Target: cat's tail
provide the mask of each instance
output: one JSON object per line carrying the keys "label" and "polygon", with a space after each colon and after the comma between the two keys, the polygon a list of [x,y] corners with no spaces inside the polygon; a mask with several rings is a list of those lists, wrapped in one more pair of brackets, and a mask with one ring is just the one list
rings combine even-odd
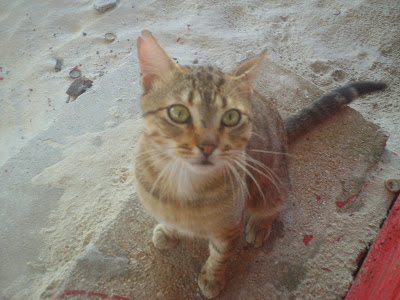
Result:
{"label": "cat's tail", "polygon": [[380,82],[354,82],[332,91],[303,109],[300,110],[293,115],[284,120],[284,124],[287,132],[289,143],[293,142],[300,136],[309,131],[318,124],[321,123],[329,117],[333,115],[344,106],[350,103],[355,99],[365,94],[384,90],[388,86],[384,83]]}

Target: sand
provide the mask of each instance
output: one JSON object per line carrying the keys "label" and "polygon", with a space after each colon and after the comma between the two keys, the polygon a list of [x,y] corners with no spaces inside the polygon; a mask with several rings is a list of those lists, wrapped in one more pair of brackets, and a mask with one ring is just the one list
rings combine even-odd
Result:
{"label": "sand", "polygon": [[[215,2],[181,1],[149,2],[119,1],[116,7],[103,13],[94,9],[92,1],[16,1],[0,3],[0,30],[2,38],[0,45],[0,164],[3,177],[12,172],[7,167],[29,150],[36,151],[32,141],[40,141],[58,153],[57,159],[41,162],[34,174],[26,179],[33,186],[43,186],[59,191],[60,196],[35,211],[34,217],[28,209],[25,215],[37,221],[31,231],[29,223],[18,222],[18,234],[13,234],[14,217],[3,231],[2,243],[15,243],[15,247],[5,247],[18,258],[14,265],[15,272],[10,272],[10,254],[1,257],[1,268],[8,271],[0,277],[0,288],[31,284],[36,296],[70,271],[77,256],[111,224],[134,191],[131,171],[135,144],[140,128],[138,102],[141,93],[136,52],[136,40],[142,29],[150,29],[168,53],[181,64],[191,64],[195,59],[200,64],[213,64],[227,70],[246,58],[268,48],[267,59],[290,71],[324,91],[328,91],[353,80],[374,80],[387,82],[389,86],[387,92],[357,100],[351,106],[361,113],[364,118],[377,124],[390,135],[387,144],[388,152],[400,153],[400,56],[400,1],[379,2],[362,0],[348,2],[323,0],[287,3],[280,1],[245,1]],[[68,72],[76,66],[84,76],[93,81],[93,88],[68,104],[66,91],[72,82]],[[0,184],[2,195],[7,195],[7,209],[2,212],[2,218],[15,211],[24,211],[26,203],[24,197],[8,191],[11,187]],[[282,80],[273,92],[279,102],[288,104],[291,100],[281,90],[294,82]],[[52,140],[39,138],[63,123],[62,135],[54,134]],[[117,39],[110,43],[103,38],[106,32],[113,32]],[[5,295],[11,299],[18,299],[11,287]],[[55,69],[56,58],[64,63],[60,72]],[[29,246],[29,251],[20,246],[22,238]],[[40,242],[28,244],[30,239]],[[290,112],[283,107],[283,114]]]}

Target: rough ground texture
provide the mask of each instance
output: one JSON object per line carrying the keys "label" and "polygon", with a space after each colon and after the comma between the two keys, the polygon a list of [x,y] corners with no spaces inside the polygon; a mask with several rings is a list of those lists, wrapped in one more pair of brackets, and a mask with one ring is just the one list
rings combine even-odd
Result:
{"label": "rough ground texture", "polygon": [[[399,109],[400,105],[400,29],[400,6],[398,1],[338,1],[315,0],[286,2],[278,1],[169,1],[145,2],[119,1],[117,6],[101,14],[93,8],[93,1],[39,1],[17,0],[0,3],[0,28],[2,33],[0,71],[0,288],[0,299],[51,299],[71,289],[142,299],[201,298],[196,281],[202,264],[208,255],[205,241],[184,240],[175,250],[157,252],[151,244],[151,233],[154,223],[137,201],[132,178],[134,150],[140,129],[139,104],[140,89],[135,40],[142,29],[150,29],[172,57],[183,64],[214,64],[228,70],[247,57],[268,48],[268,59],[257,83],[257,90],[276,99],[276,104],[284,116],[302,107],[325,92],[354,80],[374,80],[388,82],[388,91],[357,100],[353,105],[362,115],[348,108],[293,145],[290,158],[293,191],[285,209],[275,224],[271,239],[260,251],[241,244],[227,271],[227,285],[220,298],[340,299],[348,288],[361,253],[373,242],[393,197],[383,187],[384,179],[400,177],[399,157],[391,152],[400,153]],[[93,86],[68,105],[66,92],[72,81],[67,73],[77,66],[84,76],[93,81]],[[116,33],[116,40],[111,43],[103,39],[106,32]],[[61,71],[54,69],[57,58],[63,62]],[[70,299],[88,299],[87,295],[69,295]],[[373,121],[383,128],[384,132],[368,121]],[[390,134],[385,150],[386,132]]]}

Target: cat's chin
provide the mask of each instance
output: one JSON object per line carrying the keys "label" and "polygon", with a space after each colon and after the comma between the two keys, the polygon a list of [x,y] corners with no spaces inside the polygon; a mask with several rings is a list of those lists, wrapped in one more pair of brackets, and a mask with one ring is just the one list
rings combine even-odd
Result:
{"label": "cat's chin", "polygon": [[189,164],[191,171],[197,174],[209,174],[214,171],[218,169],[218,164],[208,160],[200,160],[198,161],[189,163]]}
{"label": "cat's chin", "polygon": [[207,163],[195,163],[190,165],[191,170],[195,173],[200,174],[208,174],[213,171],[217,169],[216,168],[215,164],[209,162]]}

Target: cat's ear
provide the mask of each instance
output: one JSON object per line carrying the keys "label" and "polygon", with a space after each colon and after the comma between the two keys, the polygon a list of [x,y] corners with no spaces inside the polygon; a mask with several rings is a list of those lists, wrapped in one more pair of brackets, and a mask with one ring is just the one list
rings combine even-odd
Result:
{"label": "cat's ear", "polygon": [[165,51],[164,51],[150,32],[146,30],[141,31],[142,36],[138,38],[137,46],[141,77],[141,82],[144,92],[146,93],[151,90],[155,82],[167,76],[171,72],[175,69],[177,69],[177,65],[171,60]]}
{"label": "cat's ear", "polygon": [[261,66],[265,56],[267,52],[267,50],[265,50],[257,56],[246,61],[236,68],[229,73],[234,77],[235,82],[236,81],[240,81],[245,87],[249,92],[252,92],[252,85],[253,81],[257,78],[259,70]]}

